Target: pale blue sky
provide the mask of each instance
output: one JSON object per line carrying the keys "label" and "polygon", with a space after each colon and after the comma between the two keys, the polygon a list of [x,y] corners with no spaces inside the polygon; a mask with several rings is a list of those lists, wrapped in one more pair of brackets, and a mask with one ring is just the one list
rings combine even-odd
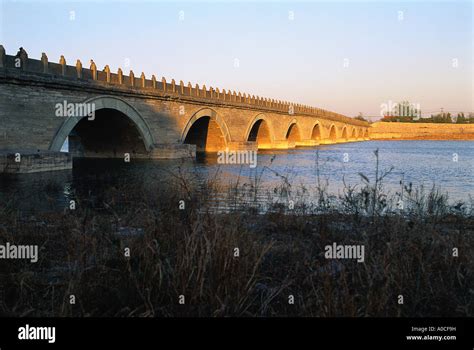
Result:
{"label": "pale blue sky", "polygon": [[[366,115],[379,115],[382,102],[407,100],[420,104],[422,111],[449,110],[473,111],[473,1],[335,2],[318,1],[297,3],[286,1],[181,2],[91,1],[80,3],[69,1],[1,1],[0,42],[9,54],[15,54],[19,46],[23,46],[31,58],[39,58],[46,51],[50,61],[57,62],[62,53],[70,65],[79,57],[85,66],[92,57],[101,70],[107,63],[114,72],[120,65],[127,73],[132,68],[137,76],[143,70],[148,78],[153,74],[187,82],[245,92],[257,95],[307,104],[353,116],[360,112]],[[70,19],[70,11],[75,11],[75,20]],[[453,59],[458,59],[458,67],[453,67]],[[184,11],[184,20],[180,20],[180,11]],[[130,60],[130,67],[125,67],[126,59]],[[240,67],[233,66],[237,58]],[[400,10],[404,19],[399,20]]]}

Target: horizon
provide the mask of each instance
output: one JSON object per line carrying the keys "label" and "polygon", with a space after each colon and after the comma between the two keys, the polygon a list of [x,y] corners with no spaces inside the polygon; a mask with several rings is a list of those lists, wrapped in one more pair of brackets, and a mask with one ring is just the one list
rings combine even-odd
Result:
{"label": "horizon", "polygon": [[[381,3],[339,2],[334,3],[318,2],[291,3],[283,2],[144,2],[134,3],[108,1],[99,3],[8,1],[2,0],[0,39],[8,55],[14,55],[21,45],[31,58],[39,59],[44,51],[51,62],[57,62],[62,54],[71,65],[79,58],[86,68],[92,58],[100,71],[107,63],[114,73],[120,66],[126,75],[132,69],[137,77],[143,70],[148,80],[154,73],[159,80],[163,75],[169,81],[173,79],[196,84],[309,105],[354,117],[360,113],[368,117],[379,116],[382,104],[407,100],[420,106],[423,115],[434,114],[439,110],[469,113],[473,111],[472,26],[472,3],[468,1],[444,2],[385,2]],[[92,4],[97,11],[89,11]],[[44,46],[45,38],[51,43]]]}

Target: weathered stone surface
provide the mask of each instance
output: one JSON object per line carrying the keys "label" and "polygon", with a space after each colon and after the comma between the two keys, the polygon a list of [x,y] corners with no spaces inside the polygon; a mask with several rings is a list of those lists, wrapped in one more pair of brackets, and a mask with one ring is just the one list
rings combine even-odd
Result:
{"label": "weathered stone surface", "polygon": [[[158,82],[153,74],[151,81],[143,75],[136,79],[131,71],[129,76],[124,76],[120,68],[117,74],[111,73],[107,65],[104,71],[98,71],[95,64],[91,59],[91,69],[84,68],[78,59],[76,66],[67,66],[64,57],[59,64],[49,62],[45,73],[45,61],[30,59],[23,55],[28,64],[20,69],[14,68],[14,56],[5,55],[5,65],[0,70],[0,150],[8,151],[25,150],[29,152],[46,151],[58,152],[67,136],[71,135],[73,143],[79,144],[87,139],[87,149],[75,149],[75,155],[95,157],[121,157],[128,148],[135,158],[176,158],[193,156],[197,150],[215,152],[226,149],[282,148],[364,140],[368,138],[369,124],[322,109],[256,97],[223,89],[193,86],[189,82],[186,88],[182,80],[178,87],[173,79],[169,84],[164,77]],[[94,105],[98,118],[89,125],[84,122],[88,115],[58,116],[57,105],[63,104]],[[137,135],[133,140],[121,134],[122,145],[106,149],[99,141],[112,142],[121,122],[119,116],[129,119],[130,129],[136,129]],[[187,142],[196,145],[190,148]]]}
{"label": "weathered stone surface", "polygon": [[35,153],[21,152],[14,152],[16,153],[8,152],[0,152],[0,173],[14,174],[21,173],[29,173],[72,169],[72,158],[70,154],[61,152],[39,152]]}

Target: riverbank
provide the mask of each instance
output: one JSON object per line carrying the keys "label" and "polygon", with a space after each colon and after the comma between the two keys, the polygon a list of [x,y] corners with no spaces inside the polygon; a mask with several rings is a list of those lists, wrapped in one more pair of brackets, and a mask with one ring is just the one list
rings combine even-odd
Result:
{"label": "riverbank", "polygon": [[369,130],[370,139],[373,140],[474,140],[474,124],[428,123],[413,123],[391,122],[377,122],[372,124]]}
{"label": "riverbank", "polygon": [[[384,174],[378,172],[374,182],[362,178],[361,187],[347,187],[339,199],[329,196],[323,185],[311,205],[288,202],[282,186],[280,194],[281,201],[262,214],[250,204],[225,213],[216,212],[209,201],[215,188],[213,182],[207,182],[199,193],[189,187],[189,178],[176,174],[175,191],[165,191],[159,186],[140,189],[126,184],[111,187],[99,198],[76,193],[74,209],[67,208],[62,212],[40,213],[26,217],[20,216],[13,202],[0,206],[0,241],[18,245],[38,245],[38,262],[15,259],[0,263],[0,287],[4,292],[0,309],[1,316],[155,317],[206,316],[312,316],[327,317],[404,316],[411,317],[444,316],[474,316],[472,281],[474,277],[474,227],[472,202],[449,206],[445,197],[435,189],[425,192],[405,184],[401,194],[388,196],[382,186]],[[355,247],[351,252],[364,253],[363,257],[336,252],[328,256],[328,247]],[[231,191],[237,194],[242,190],[237,183]]]}

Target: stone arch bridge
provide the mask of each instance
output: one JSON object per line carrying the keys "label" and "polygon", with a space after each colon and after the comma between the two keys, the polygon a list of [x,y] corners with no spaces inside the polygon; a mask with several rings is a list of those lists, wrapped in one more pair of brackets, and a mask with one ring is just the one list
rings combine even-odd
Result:
{"label": "stone arch bridge", "polygon": [[[28,58],[26,51],[22,49],[14,56],[5,54],[4,48],[0,44],[0,153],[4,155],[0,163],[0,171],[21,171],[19,164],[11,164],[12,155],[20,153],[31,163],[36,159],[48,159],[47,165],[29,166],[27,171],[53,170],[51,164],[59,164],[55,168],[70,167],[70,164],[61,165],[61,157],[68,159],[72,156],[91,157],[123,157],[126,152],[133,158],[177,158],[194,156],[197,151],[215,152],[225,150],[285,149],[296,147],[369,140],[368,123],[318,108],[260,97],[238,92],[174,81],[158,80],[153,76],[148,80],[143,73],[137,78],[132,71],[125,76],[120,68],[117,73],[112,73],[108,66],[99,71],[92,59],[89,68],[84,68],[78,59],[74,65],[67,65],[63,55],[56,64],[49,61],[44,52],[40,60]],[[67,137],[69,141],[69,154],[59,152]]]}

